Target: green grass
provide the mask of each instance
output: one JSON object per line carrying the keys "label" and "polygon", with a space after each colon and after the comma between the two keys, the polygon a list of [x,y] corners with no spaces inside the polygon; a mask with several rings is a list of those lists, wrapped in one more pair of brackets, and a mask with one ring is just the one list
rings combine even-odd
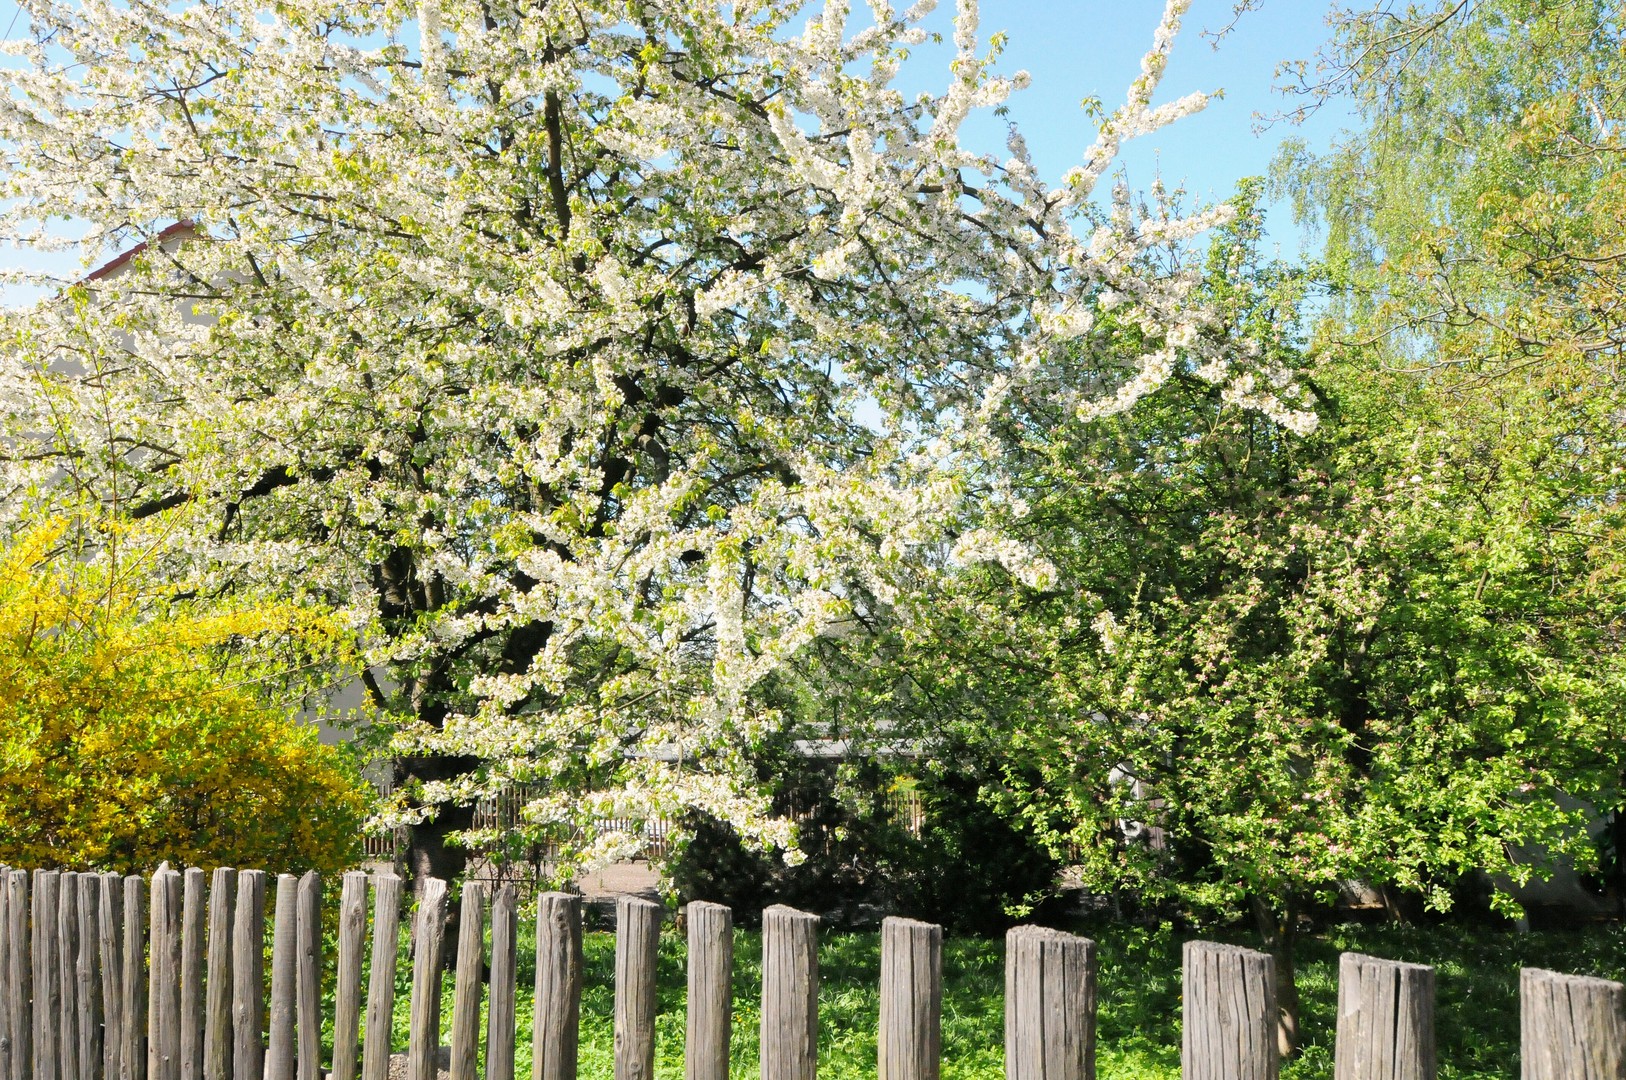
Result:
{"label": "green grass", "polygon": [[[1456,927],[1403,928],[1346,926],[1300,940],[1298,972],[1305,1050],[1283,1069],[1284,1080],[1331,1078],[1338,953],[1347,950],[1435,965],[1439,999],[1436,1016],[1441,1080],[1498,1080],[1518,1073],[1518,968],[1527,965],[1618,979],[1626,978],[1626,931],[1618,927],[1527,934]],[[1175,1080],[1179,1077],[1180,933],[1113,924],[1077,928],[1095,938],[1099,947],[1098,1075],[1105,1080]],[[944,943],[943,1070],[944,1080],[1002,1080],[1003,941],[952,937]],[[877,933],[826,934],[821,944],[819,1071],[821,1078],[843,1079],[875,1076],[879,965]],[[586,933],[581,1035],[582,1080],[609,1080],[613,1055],[613,934]],[[657,1077],[680,1080],[683,1070],[685,946],[670,930],[662,938],[658,972]],[[758,1075],[757,1040],[760,992],[760,936],[738,931],[735,941],[733,1079],[752,1080]],[[533,927],[521,924],[516,1075],[529,1078]],[[411,964],[403,957],[399,970],[394,1039],[397,1052],[405,1048]],[[452,1007],[449,978],[442,1012],[443,1042],[449,1042]],[[1209,935],[1250,945],[1245,934]]]}

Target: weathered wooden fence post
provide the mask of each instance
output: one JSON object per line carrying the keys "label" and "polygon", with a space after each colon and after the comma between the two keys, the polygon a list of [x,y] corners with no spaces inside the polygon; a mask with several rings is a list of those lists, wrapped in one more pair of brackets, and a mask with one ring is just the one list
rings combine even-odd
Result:
{"label": "weathered wooden fence post", "polygon": [[8,884],[10,869],[9,865],[0,865],[0,1078],[10,1080],[12,1073],[12,1058],[13,1046],[10,1011],[3,1005],[13,997],[10,988],[11,971],[10,964],[11,938],[9,915],[10,897]]}
{"label": "weathered wooden fence post", "polygon": [[182,876],[174,869],[162,868],[152,875],[148,943],[149,954],[148,1021],[148,1075],[151,1080],[180,1080],[180,999]]}
{"label": "weathered wooden fence post", "polygon": [[1273,956],[1239,947],[1192,940],[1184,945],[1184,996],[1182,1046],[1182,1077],[1186,1080],[1276,1080],[1279,1074],[1279,1055],[1276,1038],[1278,1020]]}
{"label": "weathered wooden fence post", "polygon": [[614,1080],[653,1080],[654,1056],[654,1026],[656,1014],[656,974],[660,925],[663,912],[662,905],[637,897],[621,896],[617,902],[614,1033]]}
{"label": "weathered wooden fence post", "polygon": [[264,1024],[264,966],[263,955],[265,914],[266,874],[258,870],[242,870],[238,876],[233,922],[232,957],[232,1040],[233,1080],[254,1080],[264,1075],[265,1050],[262,1035]]}
{"label": "weathered wooden fence post", "polygon": [[1521,1080],[1626,1080],[1626,986],[1612,981],[1527,968],[1520,971],[1521,1009]]}
{"label": "weathered wooden fence post", "polygon": [[203,1045],[206,1004],[204,998],[205,932],[207,915],[204,871],[193,866],[184,871],[182,888],[180,984],[179,989],[179,1059],[181,1080],[202,1080],[204,1057]]}
{"label": "weathered wooden fence post", "polygon": [[1047,928],[1024,926],[1011,929],[1006,938],[1005,1073],[1008,1080],[1094,1080],[1097,997],[1097,958],[1095,941]]}
{"label": "weathered wooden fence post", "polygon": [[582,977],[581,897],[575,895],[551,892],[539,896],[534,997],[532,1080],[576,1080],[578,1069],[579,1012]]}
{"label": "weathered wooden fence post", "polygon": [[237,889],[237,874],[233,868],[218,867],[212,873],[208,902],[205,1011],[203,1045],[203,1080],[231,1080],[232,1050],[233,1045],[231,1007],[233,988],[232,953],[232,918]]}
{"label": "weathered wooden fence post", "polygon": [[402,886],[402,880],[392,873],[375,878],[372,960],[369,981],[367,1014],[361,1080],[387,1080],[389,1058],[392,1050],[392,1020]]}
{"label": "weathered wooden fence post", "polygon": [[70,871],[60,874],[56,924],[57,948],[58,1008],[52,1021],[56,1029],[57,1051],[61,1080],[80,1080],[78,1061],[78,1018],[76,969],[78,953],[77,883],[79,874]]}
{"label": "weathered wooden fence post", "polygon": [[760,1058],[762,1080],[816,1080],[818,1016],[818,995],[817,916],[777,904],[763,911],[762,950],[762,1000]]}
{"label": "weathered wooden fence post", "polygon": [[490,983],[487,1031],[486,1080],[514,1080],[515,1058],[517,950],[517,896],[512,884],[505,884],[498,889],[492,901]]}
{"label": "weathered wooden fence post", "polygon": [[103,1022],[103,1080],[118,1080],[122,1059],[123,1037],[122,993],[123,979],[122,876],[110,872],[99,875],[97,885],[101,995]]}
{"label": "weathered wooden fence post", "polygon": [[366,930],[367,875],[360,871],[349,871],[342,876],[336,969],[335,1006],[332,1066],[332,1080],[357,1080],[358,1053],[360,1042],[361,982]]}
{"label": "weathered wooden fence post", "polygon": [[33,1072],[32,991],[32,964],[29,934],[29,875],[23,870],[11,870],[6,876],[5,884],[8,895],[7,920],[10,942],[8,955],[10,998],[0,1005],[7,1009],[13,1045],[8,1080],[31,1080]]}
{"label": "weathered wooden fence post", "polygon": [[77,873],[61,871],[57,878],[57,901],[54,927],[46,927],[45,933],[55,935],[56,1008],[48,1022],[54,1030],[55,1051],[62,1080],[78,1080],[77,1059],[77,1022],[75,974],[77,930],[75,906],[77,891]]}
{"label": "weathered wooden fence post", "polygon": [[297,966],[296,989],[297,1033],[297,1080],[322,1080],[321,1057],[321,980],[322,964],[321,877],[314,869],[300,877],[297,895]]}
{"label": "weathered wooden fence post", "polygon": [[416,927],[409,1028],[408,1080],[436,1080],[440,1022],[441,977],[447,896],[446,881],[430,877],[422,881]]}
{"label": "weathered wooden fence post", "polygon": [[147,1015],[148,987],[146,956],[147,899],[145,878],[131,874],[123,879],[123,953],[121,965],[121,1031],[123,1042],[120,1054],[120,1080],[145,1080],[148,1074],[148,1019]]}
{"label": "weathered wooden fence post", "polygon": [[729,1071],[732,1005],[731,987],[733,955],[731,910],[726,906],[700,901],[688,903],[686,910],[688,952],[685,1060],[685,1080],[727,1080]]}
{"label": "weathered wooden fence post", "polygon": [[1351,952],[1340,956],[1334,1080],[1433,1080],[1436,1074],[1433,1010],[1435,994],[1434,968],[1428,966],[1390,961]]}
{"label": "weathered wooden fence post", "polygon": [[278,874],[273,922],[272,964],[268,1035],[264,1071],[265,1080],[295,1080],[296,1036],[296,1009],[298,954],[296,941],[298,926],[298,879],[291,874]]}
{"label": "weathered wooden fence post", "polygon": [[484,948],[484,887],[478,881],[468,880],[464,882],[460,912],[451,1042],[450,1080],[477,1080],[477,1062]]}
{"label": "weathered wooden fence post", "polygon": [[941,1060],[942,928],[938,925],[890,916],[882,923],[878,1052],[878,1073],[880,1080],[939,1080]]}
{"label": "weathered wooden fence post", "polygon": [[101,878],[100,874],[84,873],[77,877],[76,906],[78,953],[76,961],[76,997],[78,1009],[78,1039],[77,1056],[82,1077],[86,1080],[96,1080],[102,1075],[103,1051],[102,987],[99,976],[100,939],[99,898]]}
{"label": "weathered wooden fence post", "polygon": [[35,1050],[35,1080],[58,1080],[60,1059],[56,1027],[60,1008],[60,988],[58,968],[58,942],[56,930],[59,878],[58,872],[36,870],[33,875],[33,918],[31,932],[32,960],[32,984],[34,988],[32,1031]]}

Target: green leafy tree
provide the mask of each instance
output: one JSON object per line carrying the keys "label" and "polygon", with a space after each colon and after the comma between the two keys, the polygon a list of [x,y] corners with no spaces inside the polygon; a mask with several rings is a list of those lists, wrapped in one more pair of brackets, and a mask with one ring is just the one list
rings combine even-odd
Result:
{"label": "green leafy tree", "polygon": [[[1619,364],[1626,333],[1620,298],[1626,287],[1626,177],[1620,123],[1626,114],[1626,61],[1620,5],[1603,1],[1488,0],[1344,11],[1333,20],[1334,36],[1315,69],[1303,68],[1300,87],[1310,105],[1336,95],[1352,104],[1362,124],[1325,155],[1311,156],[1300,144],[1277,162],[1277,184],[1292,195],[1302,220],[1324,228],[1323,261],[1331,293],[1314,333],[1326,349],[1358,348],[1385,367],[1417,371],[1456,418],[1473,417],[1480,396],[1519,400],[1520,422],[1505,427],[1467,419],[1471,439],[1490,445],[1545,438],[1552,449],[1545,466],[1570,476],[1578,495],[1570,509],[1590,539],[1589,576],[1615,574],[1626,540],[1613,526],[1626,447],[1622,425],[1626,404]],[[1607,874],[1617,895],[1626,896],[1626,810],[1616,808],[1609,833]]]}
{"label": "green leafy tree", "polygon": [[1325,257],[1339,291],[1327,331],[1342,341],[1378,346],[1392,362],[1436,368],[1458,365],[1468,377],[1538,368],[1550,384],[1576,384],[1590,391],[1617,384],[1616,367],[1626,333],[1619,297],[1626,282],[1626,176],[1619,167],[1626,107],[1626,62],[1620,6],[1610,0],[1483,0],[1342,11],[1318,67],[1302,69],[1299,88],[1311,105],[1335,97],[1352,105],[1361,124],[1319,157],[1292,144],[1277,163],[1277,184],[1293,195],[1301,220],[1325,228]]}
{"label": "green leafy tree", "polygon": [[[1257,349],[1316,389],[1322,424],[1303,437],[1245,411],[1185,365],[1135,414],[1082,422],[1038,407],[1008,431],[1015,478],[983,508],[1000,528],[1025,538],[1054,564],[1058,589],[1019,589],[1002,567],[964,573],[915,630],[893,629],[872,647],[864,708],[912,722],[922,738],[979,736],[1005,748],[1006,774],[984,797],[1079,857],[1086,887],[1143,903],[1170,903],[1204,918],[1249,911],[1280,961],[1283,1045],[1297,1038],[1291,943],[1301,913],[1351,879],[1387,886],[1445,910],[1465,873],[1524,882],[1555,858],[1589,859],[1586,804],[1610,797],[1618,760],[1623,666],[1617,649],[1626,583],[1592,538],[1619,526],[1608,483],[1564,437],[1576,421],[1537,388],[1507,381],[1466,399],[1353,357],[1311,363],[1293,345],[1304,277],[1257,261],[1258,219],[1247,213],[1215,243],[1204,299],[1225,313],[1231,347]],[[1078,359],[1081,381],[1116,350],[1136,347],[1136,328],[1107,319]]]}

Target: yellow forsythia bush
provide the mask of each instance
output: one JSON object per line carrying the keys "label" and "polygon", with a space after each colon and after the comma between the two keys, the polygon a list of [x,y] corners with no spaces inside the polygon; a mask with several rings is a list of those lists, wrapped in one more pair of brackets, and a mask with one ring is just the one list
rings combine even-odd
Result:
{"label": "yellow forsythia bush", "polygon": [[0,864],[144,872],[166,859],[178,866],[230,865],[296,872],[312,868],[331,873],[354,864],[371,794],[343,749],[319,744],[316,727],[293,716],[304,681],[346,653],[346,636],[331,615],[297,604],[266,602],[197,604],[152,584],[147,555],[119,552],[119,524],[100,523],[98,558],[90,561],[71,539],[71,519],[59,517],[21,533],[0,557]]}

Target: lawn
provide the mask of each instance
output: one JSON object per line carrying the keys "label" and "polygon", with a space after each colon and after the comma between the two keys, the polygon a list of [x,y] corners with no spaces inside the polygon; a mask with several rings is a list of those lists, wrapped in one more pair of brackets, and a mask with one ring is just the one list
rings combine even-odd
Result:
{"label": "lawn", "polygon": [[[1436,966],[1440,1080],[1497,1080],[1518,1074],[1518,968],[1531,965],[1622,980],[1626,973],[1626,931],[1616,927],[1570,932],[1519,933],[1448,926],[1423,928],[1345,926],[1300,941],[1299,972],[1305,1051],[1282,1071],[1284,1080],[1331,1078],[1337,959],[1344,949]],[[1171,930],[1109,924],[1076,928],[1098,940],[1100,958],[1098,1075],[1105,1080],[1175,1080],[1179,1075],[1180,935]],[[944,945],[943,1080],[1002,1080],[1003,941],[951,936]],[[837,1080],[874,1076],[879,970],[877,933],[831,933],[821,943],[819,1075]],[[612,1077],[613,934],[593,931],[584,937],[585,967],[581,1038],[582,1080]],[[736,933],[733,1078],[752,1080],[758,1075],[757,1041],[760,989],[760,936],[743,930]],[[659,972],[660,1010],[657,1034],[657,1076],[679,1080],[683,1070],[685,946],[676,932],[662,938]],[[522,923],[517,1076],[530,1077],[531,925]],[[396,1050],[405,1048],[409,964],[402,960],[396,1007]],[[449,1041],[450,994],[442,1011]],[[1247,944],[1245,935],[1214,935]]]}

